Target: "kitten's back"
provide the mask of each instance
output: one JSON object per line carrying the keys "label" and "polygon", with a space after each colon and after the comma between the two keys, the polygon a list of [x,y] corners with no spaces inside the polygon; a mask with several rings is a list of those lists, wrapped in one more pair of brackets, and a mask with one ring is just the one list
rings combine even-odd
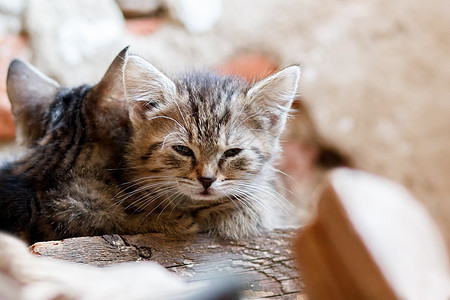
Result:
{"label": "kitten's back", "polygon": [[[128,135],[128,117],[123,108],[124,103],[120,95],[120,85],[115,84],[115,78],[121,78],[121,64],[126,53],[126,49],[118,55],[100,83],[94,86],[84,85],[69,89],[62,88],[30,66],[17,60],[12,63],[8,75],[8,92],[18,130],[18,137],[27,148],[21,158],[7,164],[0,169],[0,229],[16,233],[27,232],[31,241],[69,237],[103,232],[108,208],[106,204],[115,194],[117,184],[114,171],[121,167],[120,163],[124,145]],[[101,208],[100,215],[94,210],[99,208],[98,202]],[[110,226],[110,231],[115,230],[114,226]],[[94,228],[97,223],[99,230]]]}

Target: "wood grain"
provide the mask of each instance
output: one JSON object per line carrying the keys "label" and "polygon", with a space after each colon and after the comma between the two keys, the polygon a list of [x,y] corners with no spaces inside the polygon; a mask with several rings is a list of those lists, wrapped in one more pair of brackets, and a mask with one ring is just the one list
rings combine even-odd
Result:
{"label": "wood grain", "polygon": [[183,240],[158,234],[120,235],[108,235],[102,236],[73,238],[60,241],[36,243],[30,247],[32,253],[53,258],[103,267],[121,262],[149,260],[157,262],[162,265],[187,279],[192,281],[215,277],[220,278],[225,275],[236,275],[242,284],[245,296],[250,298],[295,299],[302,294],[303,286],[293,260],[292,243],[296,230],[275,230],[256,238],[243,241],[226,241],[202,235],[190,240]]}

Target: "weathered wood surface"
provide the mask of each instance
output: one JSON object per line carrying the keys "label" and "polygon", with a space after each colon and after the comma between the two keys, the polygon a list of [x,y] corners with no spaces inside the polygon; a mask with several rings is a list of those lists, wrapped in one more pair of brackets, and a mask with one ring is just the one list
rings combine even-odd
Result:
{"label": "weathered wood surface", "polygon": [[149,260],[157,262],[167,268],[189,280],[198,280],[227,274],[236,275],[243,281],[244,295],[251,298],[296,299],[303,293],[303,286],[293,260],[292,243],[296,230],[275,230],[260,237],[243,241],[226,241],[204,236],[199,236],[190,240],[182,240],[157,234],[123,235],[109,235],[93,237],[84,237],[67,239],[60,241],[38,243],[31,246],[31,252],[40,255],[75,262],[101,266],[105,266],[122,262]]}

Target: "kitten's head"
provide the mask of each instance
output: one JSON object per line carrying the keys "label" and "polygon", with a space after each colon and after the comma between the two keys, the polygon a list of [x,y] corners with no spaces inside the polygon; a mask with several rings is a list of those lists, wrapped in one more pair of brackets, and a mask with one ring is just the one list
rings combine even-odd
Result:
{"label": "kitten's head", "polygon": [[115,59],[101,81],[93,87],[85,86],[69,89],[60,87],[58,83],[45,75],[31,65],[18,59],[13,60],[9,66],[7,78],[7,92],[11,105],[16,127],[16,137],[19,144],[30,147],[36,144],[55,128],[64,123],[70,124],[73,120],[73,111],[76,106],[73,102],[78,101],[83,104],[77,109],[82,109],[82,113],[92,127],[90,138],[98,140],[105,136],[109,136],[118,128],[122,128],[128,124],[128,116],[124,99],[122,68],[129,49],[125,48]]}
{"label": "kitten's head", "polygon": [[129,113],[133,128],[133,136],[127,159],[134,176],[154,193],[166,193],[173,196],[175,203],[177,197],[187,196],[194,200],[217,200],[238,199],[247,196],[261,185],[272,179],[273,170],[272,165],[279,151],[279,138],[284,128],[288,113],[296,93],[300,70],[298,66],[291,66],[251,86],[239,79],[230,77],[223,77],[209,73],[195,73],[182,75],[172,80],[142,58],[133,55],[128,57],[124,67],[124,80],[125,92],[129,107]]}

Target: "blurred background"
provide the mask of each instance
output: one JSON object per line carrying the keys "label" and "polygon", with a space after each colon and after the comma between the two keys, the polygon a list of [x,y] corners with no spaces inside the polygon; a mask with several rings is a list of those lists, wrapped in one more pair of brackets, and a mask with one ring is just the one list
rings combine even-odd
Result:
{"label": "blurred background", "polygon": [[326,0],[284,0],[280,1],[262,0],[95,0],[0,0],[0,143],[4,150],[12,149],[14,130],[5,84],[7,68],[12,58],[18,57],[30,62],[43,72],[66,86],[97,82],[118,52],[126,46],[131,44],[131,51],[142,56],[169,74],[188,69],[214,69],[226,73],[238,74],[252,81],[264,77],[279,68],[294,64],[302,64],[301,97],[295,104],[296,109],[284,139],[285,156],[279,167],[292,177],[284,177],[285,184],[292,192],[285,195],[299,206],[298,220],[303,220],[305,209],[310,206],[328,168],[340,163],[338,155],[347,157],[354,167],[388,177],[405,185],[427,208],[438,223],[446,238],[450,242],[450,1]]}

